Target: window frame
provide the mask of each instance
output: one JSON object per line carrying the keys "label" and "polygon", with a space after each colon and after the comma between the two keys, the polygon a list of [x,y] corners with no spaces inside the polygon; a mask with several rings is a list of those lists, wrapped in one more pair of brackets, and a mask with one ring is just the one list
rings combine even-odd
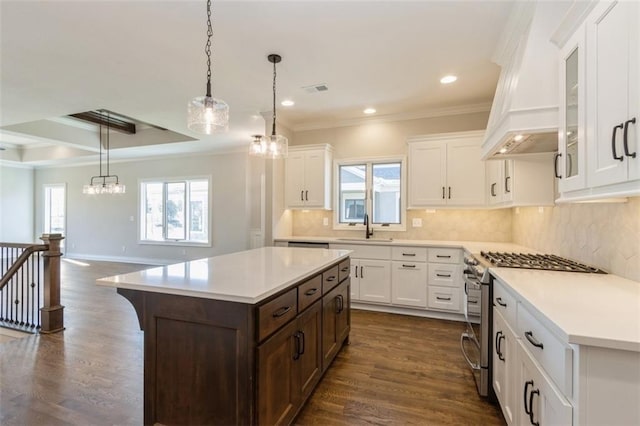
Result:
{"label": "window frame", "polygon": [[[407,179],[407,165],[406,156],[385,156],[383,157],[375,157],[344,159],[334,160],[333,185],[334,212],[333,213],[333,230],[346,230],[364,232],[365,225],[362,222],[351,224],[341,222],[340,177],[340,170],[341,166],[357,165],[366,165],[365,192],[365,211],[369,216],[370,222],[369,227],[375,231],[389,232],[390,231],[406,231]],[[373,164],[388,164],[390,163],[400,163],[400,223],[384,226],[381,223],[373,224]]]}
{"label": "window frame", "polygon": [[[67,231],[67,183],[60,183],[58,184],[43,184],[43,191],[42,195],[43,199],[43,208],[42,233],[44,234],[51,233],[51,214],[50,205],[51,204],[47,203],[48,197],[48,190],[51,188],[62,188],[64,192],[63,209],[63,227],[64,231],[61,233],[63,237],[66,237]],[[64,247],[64,239],[61,242],[61,247]],[[49,230],[47,230],[47,222],[49,225]]]}
{"label": "window frame", "polygon": [[[138,244],[145,245],[185,246],[192,247],[212,247],[213,243],[212,238],[212,207],[213,203],[212,190],[212,180],[210,175],[206,176],[165,177],[155,178],[138,179]],[[166,205],[168,184],[184,182],[186,186],[184,200],[184,222],[185,228],[184,233],[187,238],[191,232],[190,228],[192,219],[190,209],[191,209],[190,188],[190,183],[194,181],[207,181],[207,206],[208,212],[207,216],[208,225],[206,233],[207,237],[207,242],[197,241],[193,241],[186,239],[167,239],[167,214]],[[146,193],[144,185],[152,183],[162,184],[163,202],[163,210],[162,214],[163,220],[163,240],[154,240],[144,239],[145,235],[146,219]]]}

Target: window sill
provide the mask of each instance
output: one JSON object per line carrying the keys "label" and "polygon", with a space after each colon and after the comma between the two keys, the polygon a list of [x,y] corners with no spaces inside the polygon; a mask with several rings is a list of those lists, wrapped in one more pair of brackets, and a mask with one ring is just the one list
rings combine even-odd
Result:
{"label": "window sill", "polygon": [[162,241],[143,240],[139,240],[137,244],[144,245],[172,246],[195,247],[209,248],[212,247],[212,243],[202,243],[183,241],[170,240]]}

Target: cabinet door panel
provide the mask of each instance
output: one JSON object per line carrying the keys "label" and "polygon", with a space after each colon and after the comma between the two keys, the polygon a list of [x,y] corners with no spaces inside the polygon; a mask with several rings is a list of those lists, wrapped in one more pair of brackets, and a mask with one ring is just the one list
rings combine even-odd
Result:
{"label": "cabinet door panel", "polygon": [[[589,59],[589,69],[590,91],[588,95],[594,134],[590,142],[591,148],[589,157],[590,167],[589,186],[598,186],[625,181],[627,177],[628,158],[623,153],[623,128],[615,129],[615,139],[612,143],[615,126],[622,125],[627,119],[629,82],[628,78],[629,62],[629,42],[630,36],[628,22],[629,9],[625,1],[611,4],[602,4],[593,14],[588,27],[587,40]],[[616,155],[623,160],[614,159],[614,146]]]}
{"label": "cabinet door panel", "polygon": [[324,207],[325,166],[324,151],[313,151],[306,153],[304,165],[305,169],[304,176],[304,202],[307,207]]}
{"label": "cabinet door panel", "polygon": [[389,261],[360,260],[360,300],[364,301],[382,303],[391,303],[391,270]]}
{"label": "cabinet door panel", "polygon": [[294,335],[296,331],[296,321],[292,321],[282,329],[258,347],[257,355],[258,359],[258,393],[259,397],[258,406],[258,424],[288,424],[292,419],[299,401],[299,395],[296,388],[294,361],[295,350]]}
{"label": "cabinet door panel", "polygon": [[304,153],[300,152],[294,153],[290,152],[286,162],[285,197],[287,206],[292,207],[300,207],[304,206],[305,167],[305,158]]}
{"label": "cabinet door panel", "polygon": [[462,141],[458,142],[450,142],[448,146],[447,157],[447,190],[446,192],[448,205],[483,205],[485,200],[484,192],[485,176],[485,166],[481,159],[481,149],[479,145],[476,141]]}
{"label": "cabinet door panel", "polygon": [[442,195],[446,188],[446,144],[421,144],[410,147],[409,168],[410,177],[408,182],[409,188],[409,207],[441,205],[446,203],[446,195]]}
{"label": "cabinet door panel", "polygon": [[307,398],[321,377],[322,365],[321,336],[322,328],[322,301],[317,301],[298,318],[298,332],[302,333],[301,337],[302,353],[296,363],[297,368],[298,384],[297,388],[300,393],[303,400]]}

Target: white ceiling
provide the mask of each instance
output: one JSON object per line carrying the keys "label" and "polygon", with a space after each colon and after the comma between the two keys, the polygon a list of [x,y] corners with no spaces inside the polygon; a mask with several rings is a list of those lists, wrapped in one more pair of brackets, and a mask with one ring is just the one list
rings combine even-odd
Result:
{"label": "white ceiling", "polygon": [[[229,132],[206,137],[192,133],[186,127],[186,104],[191,97],[204,95],[206,78],[204,46],[206,39],[206,1],[115,1],[24,1],[0,0],[0,147],[0,158],[36,165],[94,160],[98,138],[92,148],[65,138],[64,130],[34,137],[28,131],[35,121],[41,130],[50,122],[59,127],[61,120],[44,120],[79,112],[104,108],[199,140],[188,142],[139,145],[111,150],[114,158],[240,148],[248,145],[252,134],[265,132],[262,114],[270,115],[272,99],[272,65],[265,56],[276,52],[284,58],[277,67],[278,120],[293,130],[334,126],[363,119],[362,109],[376,107],[378,118],[409,114],[416,116],[434,110],[491,103],[500,69],[490,59],[514,2],[510,1],[213,1],[213,95],[229,103],[231,120]],[[443,87],[438,81],[444,74],[457,74],[459,81]],[[321,83],[328,85],[328,92],[308,93],[303,87]],[[284,97],[295,100],[295,107],[286,108],[278,105]],[[70,153],[46,154],[63,144]]]}

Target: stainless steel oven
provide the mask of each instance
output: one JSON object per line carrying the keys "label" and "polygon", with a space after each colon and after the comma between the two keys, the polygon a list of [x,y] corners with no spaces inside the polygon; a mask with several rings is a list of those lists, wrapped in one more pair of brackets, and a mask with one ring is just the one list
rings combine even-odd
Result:
{"label": "stainless steel oven", "polygon": [[462,352],[473,373],[478,392],[483,397],[493,397],[491,382],[491,338],[492,332],[491,277],[487,270],[478,260],[471,256],[465,256],[464,262],[465,266],[463,274],[464,282],[464,312],[466,323],[466,329],[461,336],[460,343]]}

